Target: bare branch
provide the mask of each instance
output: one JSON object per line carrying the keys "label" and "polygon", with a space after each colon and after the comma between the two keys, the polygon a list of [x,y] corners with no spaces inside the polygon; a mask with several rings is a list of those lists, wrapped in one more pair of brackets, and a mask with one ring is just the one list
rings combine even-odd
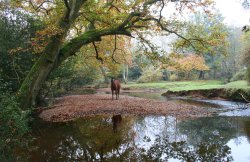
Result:
{"label": "bare branch", "polygon": [[161,22],[162,16],[162,12],[165,6],[164,0],[162,0],[162,6],[160,10],[159,22],[160,20]]}
{"label": "bare branch", "polygon": [[54,2],[49,0],[46,0],[40,3],[38,6],[34,5],[35,4],[31,1],[33,0],[29,0],[25,2],[28,2],[35,11],[38,12],[42,10],[44,10],[48,16],[49,14],[49,12],[54,8],[46,8],[42,6],[46,3],[49,3],[54,4]]}
{"label": "bare branch", "polygon": [[118,28],[121,29],[123,29],[132,19],[134,17],[138,16],[138,17],[142,15],[142,13],[140,12],[131,12],[128,16],[123,22],[124,23],[120,24]]}
{"label": "bare branch", "polygon": [[246,102],[250,103],[250,101],[244,97],[245,96],[241,93],[239,93]]}
{"label": "bare branch", "polygon": [[119,8],[113,4],[114,2],[114,0],[110,1],[112,2],[107,3],[107,6],[110,6],[108,10],[108,11],[112,9],[113,8],[114,8],[119,12],[121,12]]}
{"label": "bare branch", "polygon": [[97,48],[95,44],[95,42],[92,42],[93,45],[96,53],[96,59],[99,60],[103,65],[103,60],[100,56],[99,58],[99,54]]}
{"label": "bare branch", "polygon": [[115,52],[117,49],[117,39],[116,35],[114,35],[115,37],[115,47],[112,53],[111,57],[113,62],[118,63],[116,64],[120,64],[114,59]]}

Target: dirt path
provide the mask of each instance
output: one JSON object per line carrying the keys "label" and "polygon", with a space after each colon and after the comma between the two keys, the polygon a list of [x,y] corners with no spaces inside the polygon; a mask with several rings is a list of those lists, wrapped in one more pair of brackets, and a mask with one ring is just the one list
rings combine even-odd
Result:
{"label": "dirt path", "polygon": [[125,96],[121,95],[119,100],[112,100],[111,95],[107,94],[93,94],[89,95],[75,95],[58,98],[53,106],[47,108],[40,113],[39,117],[46,121],[59,122],[67,121],[75,119],[80,117],[93,115],[100,114],[120,114],[149,115],[168,115],[175,116],[179,118],[193,117],[197,117],[210,115],[207,110],[192,106],[189,105],[179,104],[169,101],[164,101],[145,99],[134,97]]}

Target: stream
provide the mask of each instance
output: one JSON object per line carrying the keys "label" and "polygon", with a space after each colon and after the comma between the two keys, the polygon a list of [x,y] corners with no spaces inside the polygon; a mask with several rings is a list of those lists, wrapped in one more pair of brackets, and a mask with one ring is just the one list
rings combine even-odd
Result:
{"label": "stream", "polygon": [[190,104],[204,108],[215,112],[213,116],[186,120],[176,118],[172,116],[157,116],[111,115],[106,115],[80,118],[76,120],[64,123],[55,123],[45,122],[38,119],[34,121],[32,134],[35,138],[33,144],[36,148],[27,153],[30,157],[30,161],[54,161],[129,161],[168,161],[172,162],[179,161],[234,161],[239,162],[250,161],[250,112],[244,103],[233,102],[229,101],[189,99],[185,98],[166,98],[157,93],[126,93],[125,95],[144,98],[162,100],[171,100],[178,103]]}

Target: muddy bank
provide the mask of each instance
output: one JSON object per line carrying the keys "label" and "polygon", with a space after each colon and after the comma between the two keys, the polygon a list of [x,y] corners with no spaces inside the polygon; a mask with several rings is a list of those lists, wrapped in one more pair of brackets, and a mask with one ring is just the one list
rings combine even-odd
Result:
{"label": "muddy bank", "polygon": [[[129,93],[134,92],[145,93],[143,92],[152,93],[157,93],[164,92],[164,90],[160,89],[151,88],[143,89],[137,89],[125,88],[121,88],[120,93]],[[111,93],[111,89],[109,88],[99,88],[101,89],[96,89],[96,92],[100,92]]]}
{"label": "muddy bank", "polygon": [[175,116],[180,118],[207,116],[211,114],[208,110],[202,109],[198,107],[182,104],[178,104],[170,101],[161,101],[155,100],[145,99],[134,97],[125,96],[121,95],[119,100],[112,100],[111,95],[107,94],[92,94],[90,95],[75,95],[62,97],[57,99],[55,104],[50,107],[44,108],[44,110],[40,113],[39,117],[46,121],[59,122],[68,121],[77,118],[85,116],[107,114],[118,114],[125,115],[123,114],[142,115],[168,115]]}
{"label": "muddy bank", "polygon": [[178,91],[168,91],[162,94],[162,96],[171,97],[181,96],[181,97],[185,96],[186,97],[196,98],[207,99],[220,99],[224,100],[237,101],[246,102],[246,100],[250,101],[250,93],[249,89],[248,91],[241,89],[224,89],[220,88],[222,89],[212,89],[196,90]]}

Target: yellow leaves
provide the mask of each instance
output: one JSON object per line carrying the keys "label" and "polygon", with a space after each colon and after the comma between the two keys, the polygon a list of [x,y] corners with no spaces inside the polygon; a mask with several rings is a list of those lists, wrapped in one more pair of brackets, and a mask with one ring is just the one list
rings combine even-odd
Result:
{"label": "yellow leaves", "polygon": [[49,40],[49,38],[58,34],[61,34],[62,32],[63,31],[54,25],[51,25],[47,27],[46,28],[36,32],[36,37],[31,39],[31,45],[33,49],[33,52],[36,53],[41,53],[47,45]]}
{"label": "yellow leaves", "polygon": [[37,32],[37,34],[44,37],[45,36],[49,37],[54,35],[59,34],[63,32],[63,30],[54,25],[51,25],[46,28]]}
{"label": "yellow leaves", "polygon": [[37,4],[41,4],[44,0],[35,0],[33,1]]}
{"label": "yellow leaves", "polygon": [[78,66],[75,68],[79,68],[82,66],[87,66],[96,67],[96,69],[100,69],[100,67],[104,68],[106,73],[111,73],[113,77],[114,76],[118,76],[121,70],[122,64],[131,65],[132,63],[132,54],[130,50],[130,38],[122,36],[116,36],[116,44],[115,41],[115,36],[104,36],[106,37],[102,37],[102,41],[99,42],[95,42],[96,47],[98,52],[98,57],[102,59],[103,63],[100,61],[96,59],[96,53],[93,44],[88,45],[82,48],[77,57],[79,57],[79,62],[75,63]]}
{"label": "yellow leaves", "polygon": [[176,58],[175,61],[176,64],[172,66],[169,67],[168,70],[175,71],[183,71],[188,72],[194,70],[204,71],[209,70],[209,68],[205,63],[205,61],[203,57],[202,56],[194,55],[196,54],[191,54],[187,56],[182,58]]}
{"label": "yellow leaves", "polygon": [[13,56],[22,52],[26,52],[32,50],[31,48],[27,47],[26,48],[22,47],[17,47],[15,48],[14,48],[8,51],[9,55],[12,56]]}
{"label": "yellow leaves", "polygon": [[102,41],[97,44],[100,55],[109,62],[113,62],[114,60],[119,63],[121,63],[128,64],[132,62],[132,55],[130,49],[129,51],[130,40],[131,39],[124,36],[106,36],[102,38]]}
{"label": "yellow leaves", "polygon": [[18,48],[12,49],[8,52],[11,53],[15,53],[23,49],[20,47],[16,47]]}

